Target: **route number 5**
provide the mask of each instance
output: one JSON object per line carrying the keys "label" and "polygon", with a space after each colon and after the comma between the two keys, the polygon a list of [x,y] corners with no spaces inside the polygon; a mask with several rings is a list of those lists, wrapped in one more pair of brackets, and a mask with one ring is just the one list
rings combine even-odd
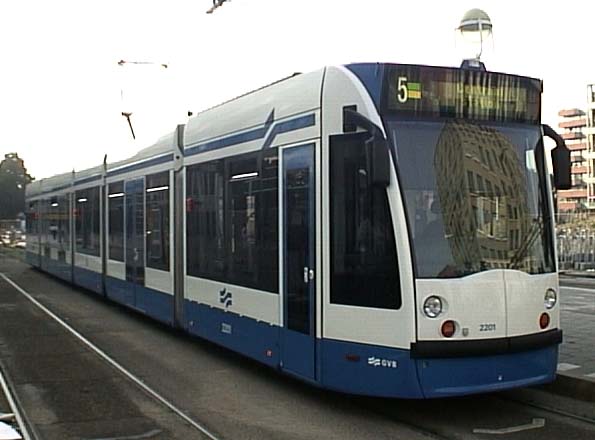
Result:
{"label": "route number 5", "polygon": [[407,77],[402,76],[398,78],[397,91],[397,100],[401,103],[406,103],[408,99]]}

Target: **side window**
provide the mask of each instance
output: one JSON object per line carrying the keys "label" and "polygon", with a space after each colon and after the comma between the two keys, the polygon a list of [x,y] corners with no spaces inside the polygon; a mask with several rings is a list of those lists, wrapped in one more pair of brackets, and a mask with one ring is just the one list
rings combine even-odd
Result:
{"label": "side window", "polygon": [[49,213],[48,211],[49,203],[48,199],[43,199],[39,201],[40,225],[40,243],[42,247],[42,255],[49,257],[49,252],[48,237],[49,227],[48,223]]}
{"label": "side window", "polygon": [[38,231],[38,211],[37,213],[38,205],[38,201],[29,202],[28,208],[26,216],[26,229],[27,235],[32,237],[37,235]]}
{"label": "side window", "polygon": [[398,309],[401,305],[401,299],[394,232],[387,196],[386,188],[371,185],[365,143],[368,133],[354,133],[354,134],[331,136],[330,141],[331,265],[331,302],[337,304],[390,309]]}
{"label": "side window", "polygon": [[82,253],[95,256],[100,256],[100,226],[99,228],[100,217],[99,213],[100,209],[99,187],[95,187],[75,192],[75,210],[76,232],[76,251]]}
{"label": "side window", "polygon": [[273,149],[263,153],[253,153],[191,166],[187,172],[187,241],[188,275],[202,277],[272,292],[278,292],[278,194],[277,175],[278,171],[277,150]]}
{"label": "side window", "polygon": [[68,196],[62,195],[60,196],[52,197],[49,202],[48,221],[48,239],[50,244],[57,248],[58,256],[58,260],[64,262],[66,258],[66,253],[69,248],[70,239],[69,234],[70,230],[69,223],[69,201]]}
{"label": "side window", "polygon": [[59,197],[60,211],[59,215],[60,215],[60,232],[62,247],[63,252],[64,250],[64,260],[65,258],[65,254],[70,251],[70,210],[70,196],[67,194]]}
{"label": "side window", "polygon": [[124,199],[123,182],[115,182],[108,185],[108,211],[109,215],[108,224],[108,259],[124,262]]}
{"label": "side window", "polygon": [[54,247],[59,243],[59,218],[60,206],[58,197],[51,197],[49,201],[47,213],[48,231],[48,243]]}
{"label": "side window", "polygon": [[187,267],[188,275],[217,280],[224,280],[226,275],[226,238],[225,233],[224,160],[218,160],[189,167],[187,173],[187,198],[186,202],[187,218]]}
{"label": "side window", "polygon": [[170,267],[169,263],[170,245],[169,220],[170,216],[169,203],[170,194],[169,175],[169,171],[146,176],[146,245],[146,261],[147,267],[168,271]]}

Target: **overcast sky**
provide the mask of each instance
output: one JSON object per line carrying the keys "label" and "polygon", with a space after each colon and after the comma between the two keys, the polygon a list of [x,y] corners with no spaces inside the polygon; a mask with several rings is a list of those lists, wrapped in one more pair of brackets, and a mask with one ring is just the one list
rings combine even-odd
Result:
{"label": "overcast sky", "polygon": [[[595,81],[595,56],[591,53],[595,2],[553,2],[491,1],[301,0],[232,0],[211,15],[204,14],[213,0],[102,0],[22,0],[0,2],[0,154],[17,151],[36,179],[75,169],[79,170],[100,164],[107,153],[109,162],[128,157],[185,121],[186,110],[198,111],[298,71],[307,72],[327,65],[366,61],[398,62],[458,66],[464,53],[453,32],[466,10],[477,6],[489,14],[494,25],[493,45],[491,40],[482,57],[489,69],[544,79],[543,121],[556,126],[558,108],[585,107],[587,83]],[[130,111],[138,140],[133,141],[122,111]],[[117,65],[120,59],[156,63],[152,65]],[[168,69],[158,66],[167,62]]]}

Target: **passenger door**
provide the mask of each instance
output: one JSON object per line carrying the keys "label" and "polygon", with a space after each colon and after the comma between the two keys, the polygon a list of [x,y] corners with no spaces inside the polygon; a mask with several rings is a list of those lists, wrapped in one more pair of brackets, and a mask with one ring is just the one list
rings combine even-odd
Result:
{"label": "passenger door", "polygon": [[145,270],[144,261],[145,251],[144,228],[145,223],[144,214],[144,179],[141,178],[125,182],[125,193],[126,199],[125,203],[126,211],[126,247],[125,252],[126,274],[126,279],[132,287],[126,296],[126,302],[133,307],[138,308],[142,308],[138,300],[140,293],[136,286],[144,286],[145,276]]}
{"label": "passenger door", "polygon": [[315,276],[315,193],[314,164],[314,144],[287,148],[282,151],[282,214],[283,227],[281,248],[283,253],[282,275],[283,315],[284,326],[281,339],[281,354],[282,368],[297,375],[311,379],[315,379],[315,291],[316,287]]}

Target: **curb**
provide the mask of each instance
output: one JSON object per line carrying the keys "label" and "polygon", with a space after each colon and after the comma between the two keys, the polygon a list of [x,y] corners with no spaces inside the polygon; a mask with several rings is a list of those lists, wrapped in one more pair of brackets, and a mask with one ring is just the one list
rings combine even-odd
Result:
{"label": "curb", "polygon": [[555,381],[550,384],[542,385],[537,388],[550,393],[588,402],[595,402],[595,381],[585,379],[564,374],[557,374]]}
{"label": "curb", "polygon": [[569,270],[567,271],[559,271],[559,276],[563,277],[576,278],[591,278],[595,279],[595,272],[573,271]]}

